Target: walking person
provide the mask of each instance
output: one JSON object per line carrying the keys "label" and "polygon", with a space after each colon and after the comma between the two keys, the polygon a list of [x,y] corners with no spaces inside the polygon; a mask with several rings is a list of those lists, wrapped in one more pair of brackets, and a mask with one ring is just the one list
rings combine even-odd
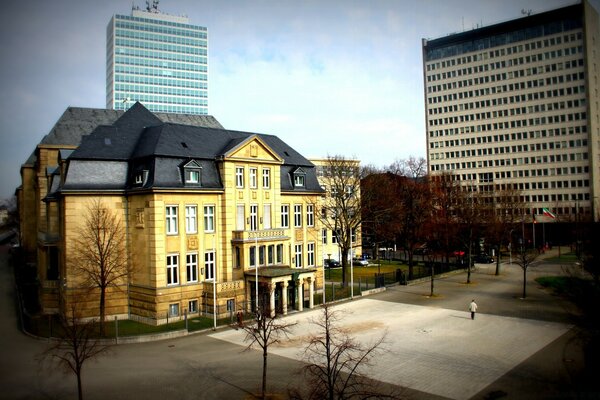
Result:
{"label": "walking person", "polygon": [[471,313],[471,319],[474,320],[476,311],[477,309],[477,304],[476,304],[474,299],[473,299],[469,306],[469,309]]}

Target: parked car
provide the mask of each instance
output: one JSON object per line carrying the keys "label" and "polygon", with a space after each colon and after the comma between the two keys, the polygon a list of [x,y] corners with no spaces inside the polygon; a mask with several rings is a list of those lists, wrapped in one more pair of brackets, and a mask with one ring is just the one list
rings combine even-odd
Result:
{"label": "parked car", "polygon": [[369,262],[367,260],[360,258],[353,258],[352,260],[354,265],[360,266],[364,266],[364,267],[368,266]]}
{"label": "parked car", "polygon": [[340,263],[336,260],[332,259],[325,259],[324,262],[324,268],[336,268],[340,267]]}
{"label": "parked car", "polygon": [[479,254],[474,257],[474,261],[477,263],[492,263],[494,262],[494,258],[484,253],[480,253],[482,254]]}

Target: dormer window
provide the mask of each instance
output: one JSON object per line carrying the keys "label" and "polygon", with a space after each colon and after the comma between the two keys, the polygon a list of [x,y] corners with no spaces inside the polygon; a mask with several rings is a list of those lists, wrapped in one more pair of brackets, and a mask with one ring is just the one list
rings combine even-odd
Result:
{"label": "dormer window", "polygon": [[201,186],[201,172],[202,168],[198,163],[192,160],[187,163],[183,166],[183,171],[184,181],[185,185],[194,186]]}
{"label": "dormer window", "polygon": [[186,169],[186,183],[197,184],[200,182],[200,171],[195,169]]}
{"label": "dormer window", "polygon": [[148,177],[149,171],[147,170],[143,170],[135,173],[134,179],[135,185],[144,185],[146,182]]}
{"label": "dormer window", "polygon": [[294,187],[305,187],[305,185],[306,173],[300,168],[298,168],[293,174]]}

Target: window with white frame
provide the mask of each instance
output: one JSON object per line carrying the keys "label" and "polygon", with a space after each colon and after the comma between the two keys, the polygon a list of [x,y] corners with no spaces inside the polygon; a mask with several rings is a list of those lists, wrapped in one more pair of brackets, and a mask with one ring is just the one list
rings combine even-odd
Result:
{"label": "window with white frame", "polygon": [[179,316],[179,304],[177,303],[171,303],[173,304],[169,304],[169,317],[175,317]]}
{"label": "window with white frame", "polygon": [[296,244],[294,248],[295,248],[295,265],[297,268],[301,268],[303,266],[302,263],[302,255],[303,245],[301,244]]}
{"label": "window with white frame", "polygon": [[205,279],[208,280],[214,280],[215,278],[215,252],[213,251],[207,251],[209,252],[205,252],[205,272],[206,274]]}
{"label": "window with white frame", "polygon": [[289,228],[289,205],[284,203],[281,207],[281,227],[284,228]]}
{"label": "window with white frame", "polygon": [[275,247],[274,245],[269,245],[267,249],[267,264],[269,265],[273,265],[274,261],[274,257]]}
{"label": "window with white frame", "polygon": [[243,188],[244,186],[244,167],[236,167],[236,187],[239,188]]}
{"label": "window with white frame", "polygon": [[294,227],[296,227],[297,228],[302,227],[302,205],[300,204],[295,204],[294,207]]}
{"label": "window with white frame", "polygon": [[311,267],[315,265],[315,244],[316,243],[312,242],[311,243],[307,243],[307,266]]}
{"label": "window with white frame", "polygon": [[306,215],[307,223],[306,221],[307,226],[312,227],[314,226],[314,205],[312,204],[308,204],[306,210]]}
{"label": "window with white frame", "polygon": [[197,233],[197,206],[193,205],[187,205],[185,208],[186,229],[186,233],[188,234],[192,234]]}
{"label": "window with white frame", "polygon": [[266,249],[265,246],[259,246],[259,265],[265,265],[265,253]]}
{"label": "window with white frame", "polygon": [[167,255],[166,260],[167,266],[166,264],[167,270],[167,285],[175,285],[179,284],[179,277],[178,262],[179,256],[174,254],[175,255]]}
{"label": "window with white frame", "polygon": [[204,208],[204,231],[207,232],[214,232],[215,230],[215,206],[213,205],[205,205]]}
{"label": "window with white frame", "polygon": [[188,303],[188,313],[192,314],[197,313],[198,313],[198,300],[190,300]]}
{"label": "window with white frame", "polygon": [[258,184],[257,180],[258,178],[258,172],[257,168],[249,168],[249,186],[254,189],[257,188]]}
{"label": "window with white frame", "polygon": [[227,303],[226,308],[227,306],[227,312],[234,312],[235,310],[235,299],[227,299]]}
{"label": "window with white frame", "polygon": [[263,207],[263,229],[271,229],[271,204],[264,204]]}
{"label": "window with white frame", "polygon": [[198,257],[197,253],[188,253],[186,256],[186,281],[189,283],[198,281]]}
{"label": "window with white frame", "polygon": [[236,229],[240,231],[246,230],[245,229],[245,205],[241,204],[237,205],[236,218]]}
{"label": "window with white frame", "polygon": [[263,188],[265,189],[269,189],[270,187],[270,172],[271,172],[270,168],[263,168],[262,172],[262,176]]}
{"label": "window with white frame", "polygon": [[250,206],[250,230],[255,232],[258,228],[258,205],[254,204]]}
{"label": "window with white frame", "polygon": [[198,169],[185,168],[185,182],[188,184],[199,184],[200,182],[200,170]]}
{"label": "window with white frame", "polygon": [[284,249],[283,244],[278,244],[276,248],[276,263],[278,264],[282,264],[283,262],[283,253]]}
{"label": "window with white frame", "polygon": [[332,244],[337,244],[338,242],[338,232],[333,230],[332,231]]}
{"label": "window with white frame", "polygon": [[251,246],[249,249],[249,265],[252,267],[256,267],[256,248],[255,246]]}
{"label": "window with white frame", "polygon": [[322,229],[322,244],[326,244],[328,243],[327,236],[327,231],[328,233],[327,229]]}
{"label": "window with white frame", "polygon": [[174,235],[178,234],[178,218],[177,214],[178,208],[177,206],[166,206],[166,233],[170,235]]}

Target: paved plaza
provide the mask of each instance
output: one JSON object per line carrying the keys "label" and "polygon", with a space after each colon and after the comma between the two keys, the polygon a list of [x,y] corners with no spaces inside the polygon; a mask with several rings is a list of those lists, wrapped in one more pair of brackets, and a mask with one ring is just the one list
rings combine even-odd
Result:
{"label": "paved plaza", "polygon": [[[528,294],[526,299],[521,298],[523,273],[517,265],[502,264],[501,274],[496,277],[494,265],[479,265],[467,285],[465,272],[435,280],[435,296],[430,296],[430,285],[428,281],[408,286],[393,286],[380,293],[339,303],[333,306],[344,314],[340,323],[358,341],[368,345],[386,333],[386,342],[367,372],[368,376],[394,388],[401,388],[404,398],[414,400],[477,399],[541,399],[600,398],[600,394],[587,386],[584,393],[577,380],[585,361],[577,325],[578,310],[573,304],[541,287],[533,280],[537,277],[565,273],[564,266],[546,263],[532,267],[528,273]],[[215,331],[201,332],[182,338],[112,347],[110,355],[87,364],[84,374],[84,393],[87,400],[141,398],[145,400],[186,399],[250,399],[260,386],[262,360],[261,351],[245,351],[243,331],[225,327]],[[5,252],[0,250],[0,315],[5,316],[0,331],[0,399],[72,399],[76,394],[75,376],[42,367],[38,357],[47,346],[47,341],[30,338],[18,330],[18,319],[15,313],[13,283]],[[309,321],[319,317],[320,309],[316,309],[287,315],[288,321],[298,321],[290,341],[269,348],[268,391],[284,396],[288,389],[303,386],[301,355],[303,340],[316,328]],[[479,307],[475,320],[471,320],[468,305],[474,297]]]}
{"label": "paved plaza", "polygon": [[[479,312],[473,321],[469,312],[367,299],[362,299],[335,306],[346,316],[338,325],[350,331],[350,335],[363,344],[374,342],[385,333],[388,339],[383,347],[384,351],[377,356],[373,366],[368,369],[368,376],[377,380],[453,399],[468,399],[532,355],[568,331],[571,327],[566,324],[490,315]],[[287,317],[284,322],[296,322],[289,340],[269,348],[270,353],[298,360],[301,356],[306,338],[314,332],[314,325],[309,321],[318,317],[318,309]],[[244,331],[227,330],[210,336],[243,346]]]}

